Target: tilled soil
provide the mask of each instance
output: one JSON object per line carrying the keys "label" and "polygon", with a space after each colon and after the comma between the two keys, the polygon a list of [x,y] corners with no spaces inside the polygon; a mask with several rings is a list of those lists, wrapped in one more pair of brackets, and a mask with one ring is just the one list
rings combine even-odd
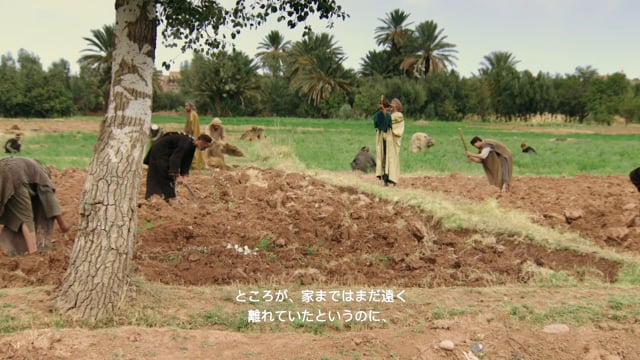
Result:
{"label": "tilled soil", "polygon": [[[485,286],[525,283],[531,278],[531,269],[536,267],[568,272],[579,278],[589,275],[613,282],[620,267],[618,263],[588,254],[565,250],[553,250],[506,236],[497,236],[490,241],[483,241],[483,235],[470,230],[443,230],[433,218],[414,207],[383,200],[352,188],[329,185],[307,175],[272,169],[242,168],[232,171],[191,174],[189,187],[194,191],[193,197],[185,188],[178,188],[178,198],[168,203],[158,198],[143,200],[144,184],[139,201],[139,232],[136,247],[135,265],[137,272],[149,281],[185,285],[219,285],[235,283],[327,283],[385,285],[402,287]],[[404,177],[400,186],[439,192],[481,201],[493,196],[501,206],[530,212],[538,223],[564,231],[574,231],[604,247],[623,252],[639,253],[640,247],[637,240],[640,230],[638,194],[625,176],[579,176],[568,178],[516,177],[510,193],[502,194],[487,184],[485,178],[454,175],[443,177]],[[79,198],[86,174],[83,169],[54,170],[54,181],[64,214],[73,229],[69,234],[55,233],[53,250],[15,257],[0,256],[0,287],[59,284],[67,266],[78,222],[77,213]],[[592,268],[593,274],[578,273],[576,269]]]}

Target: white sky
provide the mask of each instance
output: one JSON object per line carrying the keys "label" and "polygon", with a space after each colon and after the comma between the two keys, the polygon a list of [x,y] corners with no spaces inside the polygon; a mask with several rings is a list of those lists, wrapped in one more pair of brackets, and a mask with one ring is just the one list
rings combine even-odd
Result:
{"label": "white sky", "polygon": [[[414,25],[427,20],[433,20],[443,29],[448,41],[457,45],[457,71],[466,78],[477,71],[485,56],[494,51],[508,51],[519,61],[518,70],[529,70],[535,74],[540,71],[556,74],[572,74],[578,66],[592,66],[602,75],[622,71],[631,79],[640,77],[640,48],[637,44],[640,33],[640,1],[634,0],[401,0],[393,1],[371,0],[337,0],[351,16],[344,22],[336,22],[335,29],[327,30],[321,25],[313,25],[315,31],[329,31],[348,57],[345,66],[358,70],[361,60],[369,50],[379,49],[374,42],[375,28],[382,25],[381,18],[394,9],[400,9],[410,14],[409,21]],[[82,38],[91,36],[91,30],[115,22],[114,0],[0,0],[0,54],[10,54],[16,59],[18,50],[22,48],[39,57],[45,69],[61,58],[70,62],[73,72],[78,71],[77,60],[88,45]],[[300,39],[301,29],[290,31],[283,25],[269,23],[258,31],[245,31],[237,41],[235,46],[251,56],[255,55],[257,46],[270,30],[277,29],[285,34],[285,39],[293,42]],[[190,60],[191,55],[181,54],[179,49],[163,49],[159,36],[156,57],[158,69],[163,60],[176,60],[172,70],[178,70],[181,62]]]}

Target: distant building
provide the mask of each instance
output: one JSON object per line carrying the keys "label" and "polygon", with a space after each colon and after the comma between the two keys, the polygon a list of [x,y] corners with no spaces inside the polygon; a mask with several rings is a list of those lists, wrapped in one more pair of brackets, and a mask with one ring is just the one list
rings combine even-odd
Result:
{"label": "distant building", "polygon": [[180,87],[179,82],[181,78],[181,73],[178,71],[173,71],[166,75],[161,75],[160,80],[161,87],[163,92],[171,91],[176,92],[180,91]]}

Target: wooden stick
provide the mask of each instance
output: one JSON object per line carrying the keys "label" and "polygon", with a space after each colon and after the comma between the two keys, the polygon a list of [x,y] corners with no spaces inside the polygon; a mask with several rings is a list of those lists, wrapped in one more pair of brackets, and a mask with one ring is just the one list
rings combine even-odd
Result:
{"label": "wooden stick", "polygon": [[187,183],[182,183],[189,192],[191,194],[192,200],[197,201],[197,197],[195,193]]}
{"label": "wooden stick", "polygon": [[458,131],[462,142],[465,150],[465,155],[466,153],[467,152],[468,152],[467,146],[465,141],[464,140],[463,134],[461,128],[458,128]]}

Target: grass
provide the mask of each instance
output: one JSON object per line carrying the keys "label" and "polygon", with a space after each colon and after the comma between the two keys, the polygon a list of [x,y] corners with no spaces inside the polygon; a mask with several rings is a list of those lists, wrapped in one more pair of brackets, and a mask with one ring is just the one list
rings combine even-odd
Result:
{"label": "grass", "polygon": [[472,229],[484,234],[491,235],[500,234],[509,236],[520,241],[527,241],[554,249],[569,249],[573,251],[585,253],[594,253],[601,257],[622,263],[623,267],[617,282],[633,285],[640,283],[640,261],[636,256],[618,253],[609,249],[602,248],[596,244],[573,233],[562,233],[547,227],[535,224],[527,214],[513,210],[506,210],[499,207],[494,199],[479,203],[463,199],[453,199],[437,193],[407,188],[382,188],[374,184],[364,183],[351,174],[340,175],[332,172],[317,172],[314,176],[328,183],[340,186],[349,186],[374,195],[379,198],[402,203],[414,206],[433,216],[435,220],[446,229]]}
{"label": "grass", "polygon": [[[481,167],[466,160],[458,128],[463,130],[467,147],[472,149],[468,143],[472,136],[498,139],[507,145],[514,154],[514,176],[571,176],[584,173],[595,175],[627,174],[637,166],[636,146],[637,134],[615,135],[595,134],[602,127],[560,124],[551,125],[528,125],[518,128],[509,124],[491,128],[493,124],[469,122],[447,122],[431,121],[427,125],[407,119],[401,152],[401,168],[403,174],[446,174],[455,172],[467,175],[483,175]],[[349,163],[364,144],[375,150],[375,133],[370,120],[333,120],[286,118],[225,118],[224,123],[231,138],[237,138],[252,125],[264,126],[271,147],[270,151],[258,153],[254,157],[232,158],[233,163],[258,165],[268,167],[286,166],[292,170],[303,168],[310,170],[350,171]],[[33,134],[23,139],[23,155],[37,158],[60,169],[71,167],[86,167],[90,162],[97,134],[72,130],[58,134]],[[426,132],[434,138],[436,145],[428,150],[415,154],[408,152],[411,135],[416,132]],[[185,118],[181,116],[154,116],[152,121],[172,130],[179,130]],[[519,150],[519,145],[524,142],[536,148],[538,155],[523,154]],[[236,141],[244,151],[250,153],[260,146],[254,142],[242,142]],[[100,121],[100,117],[83,117],[82,121]],[[201,128],[205,127],[209,120],[201,116]]]}
{"label": "grass", "polygon": [[[102,321],[90,324],[71,320],[63,321],[46,307],[34,308],[28,303],[15,301],[26,297],[46,299],[52,287],[3,289],[2,303],[11,306],[0,306],[0,333],[7,334],[29,329],[76,327],[80,326],[93,329],[129,326],[182,329],[209,329],[256,333],[273,332],[297,332],[323,335],[388,327],[391,323],[398,331],[423,332],[436,320],[474,319],[483,314],[491,314],[490,322],[496,319],[509,319],[524,325],[538,327],[554,323],[562,323],[574,326],[591,326],[599,324],[606,320],[614,323],[627,324],[640,316],[640,289],[632,286],[608,285],[586,286],[572,289],[569,298],[566,289],[552,289],[534,286],[520,287],[499,287],[473,289],[461,288],[446,288],[434,289],[414,288],[406,289],[406,303],[382,303],[373,305],[387,323],[377,323],[307,322],[297,321],[252,323],[248,321],[248,309],[301,312],[305,309],[309,311],[337,311],[356,308],[355,304],[326,302],[322,303],[300,303],[299,298],[300,291],[309,289],[324,290],[330,289],[355,290],[340,285],[322,284],[301,287],[291,284],[286,287],[293,298],[294,302],[251,304],[241,303],[234,300],[240,285],[208,287],[188,287],[139,282],[136,294],[124,302],[119,313],[105,317]],[[274,287],[271,283],[254,286],[259,289]]]}
{"label": "grass", "polygon": [[276,260],[278,256],[278,247],[274,239],[271,235],[266,235],[261,237],[255,247],[256,250],[261,250],[265,252],[267,257],[267,260],[271,262]]}
{"label": "grass", "polygon": [[20,156],[35,158],[45,164],[54,166],[59,169],[70,168],[83,168],[89,165],[93,152],[93,148],[97,140],[97,134],[84,132],[71,131],[59,134],[53,134],[35,135],[27,137],[22,141],[23,145],[23,151],[21,151]]}
{"label": "grass", "polygon": [[[539,127],[538,131],[548,130],[548,132],[517,131],[509,128],[491,129],[482,128],[475,123],[431,122],[427,125],[420,125],[414,122],[408,121],[403,140],[400,159],[403,174],[415,173],[442,174],[457,172],[467,175],[482,175],[482,169],[475,164],[469,163],[464,155],[464,149],[457,129],[461,126],[468,137],[464,139],[470,149],[468,142],[473,135],[501,140],[514,152],[514,175],[569,176],[585,173],[597,175],[626,174],[637,166],[633,149],[638,135],[604,135],[579,133],[555,134],[553,128]],[[307,120],[278,120],[279,126],[275,126],[276,120],[270,122],[266,119],[261,122],[274,144],[292,147],[297,158],[310,170],[349,171],[349,164],[360,147],[366,145],[375,150],[375,134],[369,121]],[[430,149],[416,154],[408,153],[411,135],[416,132],[426,132],[435,139],[436,145]],[[529,155],[519,152],[519,145],[523,142],[533,145],[538,151],[538,155]],[[553,141],[559,139],[567,139],[567,141]]]}
{"label": "grass", "polygon": [[137,232],[143,232],[151,229],[156,225],[153,220],[143,220],[138,222],[138,227]]}

